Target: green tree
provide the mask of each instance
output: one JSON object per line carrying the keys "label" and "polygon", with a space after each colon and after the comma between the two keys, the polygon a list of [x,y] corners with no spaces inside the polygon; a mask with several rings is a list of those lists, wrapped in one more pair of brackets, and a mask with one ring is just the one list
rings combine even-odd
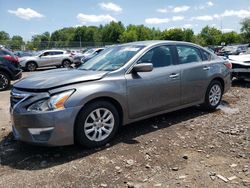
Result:
{"label": "green tree", "polygon": [[201,31],[200,36],[204,39],[205,43],[205,45],[220,45],[222,33],[221,31],[214,27],[211,27],[208,26],[204,27]]}
{"label": "green tree", "polygon": [[244,44],[245,43],[250,43],[250,18],[248,18],[244,19],[240,24],[241,24],[241,30]]}
{"label": "green tree", "polygon": [[172,29],[166,30],[162,32],[162,39],[167,40],[182,41],[184,41],[185,37],[184,39],[184,33],[182,29],[178,28],[176,28]]}
{"label": "green tree", "polygon": [[158,29],[153,28],[151,29],[150,38],[152,40],[160,40],[161,38],[162,32]]}
{"label": "green tree", "polygon": [[111,22],[103,27],[102,30],[102,42],[115,43],[119,43],[119,41],[120,37],[125,30],[125,28],[121,22],[116,22],[118,23],[111,21],[113,22]]}
{"label": "green tree", "polygon": [[53,47],[71,47],[76,46],[76,44],[72,44],[73,38],[75,34],[75,32],[77,28],[69,27],[68,28],[64,28],[59,30],[57,30],[51,34],[50,41],[50,46]]}
{"label": "green tree", "polygon": [[26,47],[27,49],[32,50],[40,50],[41,36],[42,35],[33,35],[31,40]]}
{"label": "green tree", "polygon": [[226,45],[231,44],[236,44],[240,43],[242,39],[241,40],[241,36],[237,33],[233,31],[231,32],[223,33],[221,37],[221,42],[225,42]]}
{"label": "green tree", "polygon": [[189,42],[193,42],[194,38],[194,33],[192,29],[183,29],[184,41]]}
{"label": "green tree", "polygon": [[3,45],[9,46],[10,38],[9,34],[4,31],[0,31],[0,44]]}
{"label": "green tree", "polygon": [[12,37],[11,40],[10,44],[10,48],[14,50],[21,50],[23,45],[25,44],[22,37],[18,35],[16,35]]}
{"label": "green tree", "polygon": [[4,31],[0,31],[0,41],[9,40],[10,38],[9,34]]}
{"label": "green tree", "polygon": [[95,44],[95,42],[97,42],[101,41],[101,31],[99,31],[99,28],[95,26],[90,26],[88,27],[84,26],[80,26],[82,27],[77,27],[75,31],[72,39],[73,39],[72,43],[74,41],[80,45],[77,46],[85,46],[83,45],[91,46]]}
{"label": "green tree", "polygon": [[137,33],[136,30],[127,30],[125,31],[124,31],[120,37],[119,41],[122,43],[137,41],[138,39]]}
{"label": "green tree", "polygon": [[49,32],[45,32],[41,35],[40,36],[40,48],[43,49],[50,48],[50,33]]}
{"label": "green tree", "polygon": [[194,43],[202,46],[206,46],[207,45],[205,40],[204,39],[201,35],[202,34],[197,34],[199,35],[194,35],[192,42]]}

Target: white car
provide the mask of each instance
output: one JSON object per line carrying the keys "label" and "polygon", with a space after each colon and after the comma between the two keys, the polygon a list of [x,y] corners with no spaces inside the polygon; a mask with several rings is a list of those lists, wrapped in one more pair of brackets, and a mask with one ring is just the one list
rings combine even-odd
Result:
{"label": "white car", "polygon": [[29,71],[35,71],[37,68],[42,67],[47,67],[52,66],[61,67],[61,66],[66,68],[71,66],[72,62],[73,62],[73,58],[72,54],[67,52],[68,51],[60,50],[44,50],[46,51],[38,52],[33,56],[25,57],[20,58],[19,61],[22,68]]}
{"label": "white car", "polygon": [[229,61],[232,65],[232,76],[238,78],[236,79],[241,79],[250,78],[250,54],[244,54],[242,55],[229,55],[228,58]]}

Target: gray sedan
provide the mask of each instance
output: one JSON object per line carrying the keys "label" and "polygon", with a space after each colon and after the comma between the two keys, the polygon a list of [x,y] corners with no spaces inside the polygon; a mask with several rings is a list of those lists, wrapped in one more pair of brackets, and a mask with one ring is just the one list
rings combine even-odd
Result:
{"label": "gray sedan", "polygon": [[229,89],[231,84],[230,71],[231,64],[219,58],[215,55],[201,47],[191,43],[170,41],[145,41],[119,45],[108,48],[92,59],[88,61],[77,69],[61,69],[43,72],[23,79],[15,84],[11,92],[11,113],[14,136],[19,140],[32,143],[55,146],[72,144],[76,142],[88,147],[97,147],[105,144],[113,138],[120,126],[161,114],[195,105],[202,105],[209,110],[214,110],[220,103],[223,94]]}

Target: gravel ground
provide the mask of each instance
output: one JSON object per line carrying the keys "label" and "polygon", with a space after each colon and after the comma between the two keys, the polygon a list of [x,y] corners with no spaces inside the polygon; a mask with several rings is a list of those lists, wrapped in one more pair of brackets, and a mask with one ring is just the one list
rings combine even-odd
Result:
{"label": "gravel ground", "polygon": [[[0,93],[0,187],[119,187],[216,187],[250,187],[250,149],[249,145],[250,137],[250,82],[244,82],[234,81],[231,89],[223,98],[222,103],[217,111],[210,113],[203,111],[198,107],[189,108],[142,121],[122,127],[114,140],[103,148],[88,149],[78,146],[56,147],[51,148],[34,146],[14,141],[12,137],[9,119],[9,91]],[[24,73],[25,76],[36,73]]]}

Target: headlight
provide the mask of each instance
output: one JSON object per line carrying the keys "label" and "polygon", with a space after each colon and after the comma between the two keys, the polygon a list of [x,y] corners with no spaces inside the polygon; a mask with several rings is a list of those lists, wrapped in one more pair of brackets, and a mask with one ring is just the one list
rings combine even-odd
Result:
{"label": "headlight", "polygon": [[73,93],[76,90],[69,90],[64,92],[56,94],[50,97],[49,99],[43,100],[38,101],[29,106],[27,110],[30,111],[48,111],[61,110],[65,108],[64,105],[64,104],[67,100]]}

